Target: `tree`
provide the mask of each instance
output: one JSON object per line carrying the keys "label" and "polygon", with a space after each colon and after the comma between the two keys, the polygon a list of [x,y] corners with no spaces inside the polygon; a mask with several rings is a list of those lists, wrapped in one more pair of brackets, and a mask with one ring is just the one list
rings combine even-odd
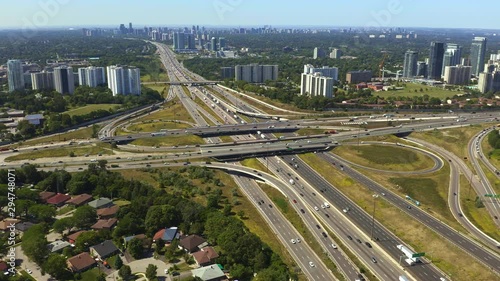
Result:
{"label": "tree", "polygon": [[97,232],[92,231],[88,231],[83,233],[79,235],[75,243],[75,247],[77,252],[79,252],[88,251],[89,247],[97,244],[104,241],[105,239]]}
{"label": "tree", "polygon": [[157,277],[157,271],[158,267],[156,265],[150,264],[149,264],[146,270],[146,279],[147,277],[150,281],[151,280]]}
{"label": "tree", "polygon": [[43,225],[39,224],[33,226],[25,232],[22,238],[22,242],[21,246],[24,253],[32,260],[37,264],[42,265],[48,253],[48,250],[46,246],[48,243],[45,235],[46,231]]}
{"label": "tree", "polygon": [[143,244],[142,240],[135,238],[134,238],[128,242],[128,244],[127,249],[132,256],[136,259],[140,259],[142,257],[143,253]]}
{"label": "tree", "polygon": [[53,225],[53,227],[54,231],[61,234],[65,231],[71,229],[74,225],[74,219],[71,217],[66,217],[55,221]]}
{"label": "tree", "polygon": [[76,209],[76,210],[73,215],[73,219],[75,223],[75,226],[79,228],[87,228],[94,224],[96,222],[97,218],[96,210],[90,206],[86,205],[85,205]]}
{"label": "tree", "polygon": [[67,278],[72,276],[68,270],[67,271],[66,259],[62,256],[58,254],[51,254],[46,261],[43,266],[45,272],[51,275],[57,279],[58,280],[70,280]]}
{"label": "tree", "polygon": [[125,280],[128,280],[131,276],[132,274],[130,266],[126,265],[123,265],[118,272],[119,276]]}
{"label": "tree", "polygon": [[28,208],[28,213],[34,216],[37,221],[45,222],[49,222],[53,220],[53,219],[56,214],[56,210],[53,206],[40,204],[37,204],[32,206]]}
{"label": "tree", "polygon": [[115,260],[114,267],[115,269],[119,269],[123,266],[123,262],[121,258],[118,255]]}

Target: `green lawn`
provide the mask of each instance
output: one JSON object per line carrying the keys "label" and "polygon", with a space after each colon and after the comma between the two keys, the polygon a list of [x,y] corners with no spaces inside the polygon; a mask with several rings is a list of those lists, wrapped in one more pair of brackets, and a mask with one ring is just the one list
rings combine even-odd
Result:
{"label": "green lawn", "polygon": [[33,140],[29,140],[22,143],[21,144],[20,146],[32,146],[36,144],[64,141],[71,140],[86,139],[91,138],[93,132],[93,128],[92,127],[88,127],[70,132],[54,135]]}
{"label": "green lawn", "polygon": [[[184,123],[172,122],[166,121],[154,122],[152,120],[148,121],[144,121],[140,123],[133,124],[127,127],[127,129],[133,132],[157,132],[162,129],[183,129],[191,127],[190,125]],[[124,134],[128,134],[127,132],[123,132]]]}
{"label": "green lawn", "polygon": [[98,268],[94,268],[90,270],[88,270],[86,271],[81,274],[81,279],[78,281],[93,281],[97,280],[98,276],[99,276],[100,272]]}
{"label": "green lawn", "polygon": [[73,152],[75,156],[83,156],[88,153],[91,156],[95,156],[100,153],[109,155],[112,154],[112,150],[107,149],[102,145],[95,146],[77,147],[79,146],[61,148],[49,149],[43,149],[26,153],[21,153],[17,155],[8,157],[4,160],[8,161],[12,161],[30,159],[46,158],[63,157],[69,157],[71,152]]}
{"label": "green lawn", "polygon": [[108,110],[113,108],[115,110],[120,108],[122,106],[119,104],[91,104],[85,106],[71,109],[63,113],[69,114],[71,116],[84,115],[97,110]]}
{"label": "green lawn", "polygon": [[[412,83],[406,83],[405,89],[403,90],[374,92],[373,95],[385,98],[402,96],[406,97],[407,96],[411,97],[416,96],[422,96],[427,95],[430,97],[436,97],[442,100],[446,98],[450,98],[456,95],[464,92],[446,90],[440,87],[436,87],[418,84]],[[420,89],[424,89],[421,93]],[[414,91],[417,90],[417,92]]]}
{"label": "green lawn", "polygon": [[185,145],[190,145],[203,144],[205,143],[202,138],[194,135],[188,135],[184,136],[175,136],[157,137],[140,139],[134,140],[131,144],[142,146],[155,146],[157,145],[162,146]]}

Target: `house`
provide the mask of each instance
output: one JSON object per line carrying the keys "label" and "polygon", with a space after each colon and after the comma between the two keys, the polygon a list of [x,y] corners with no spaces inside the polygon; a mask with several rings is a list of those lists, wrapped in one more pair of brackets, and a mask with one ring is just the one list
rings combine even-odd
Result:
{"label": "house", "polygon": [[100,258],[98,259],[103,260],[119,252],[119,249],[115,246],[111,240],[107,240],[101,243],[90,247],[90,254],[95,257]]}
{"label": "house", "polygon": [[113,200],[111,200],[107,198],[99,198],[97,199],[92,201],[88,203],[88,205],[96,209],[100,209],[110,207],[114,205],[112,201]]}
{"label": "house", "polygon": [[26,115],[24,118],[24,120],[27,120],[30,124],[35,125],[41,125],[43,118],[44,120],[43,114],[33,114],[31,115]]}
{"label": "house", "polygon": [[203,248],[199,251],[192,254],[193,257],[198,265],[199,267],[204,266],[212,264],[215,260],[215,259],[219,257],[216,251],[211,247],[207,247]]}
{"label": "house", "polygon": [[52,253],[58,252],[67,247],[71,245],[71,244],[65,241],[59,240],[57,240],[53,242],[48,244],[47,246],[48,250]]}
{"label": "house", "polygon": [[124,238],[124,243],[125,245],[133,239],[138,239],[142,241],[143,248],[146,250],[150,249],[152,244],[152,239],[147,237],[145,234],[141,234],[137,235],[125,237]]}
{"label": "house", "polygon": [[59,193],[54,196],[51,197],[47,200],[46,201],[47,204],[56,205],[54,206],[59,207],[65,204],[65,202],[72,198],[71,197],[71,196],[64,194]]}
{"label": "house", "polygon": [[88,231],[82,230],[80,231],[79,231],[67,236],[66,239],[67,239],[69,243],[74,244],[75,244],[75,243],[77,239],[82,233],[87,232]]}
{"label": "house", "polygon": [[202,267],[197,269],[191,270],[192,276],[201,278],[204,281],[214,281],[225,280],[227,279],[225,275],[221,269],[218,265],[209,265],[211,266]]}
{"label": "house", "polygon": [[206,240],[200,236],[195,234],[192,235],[181,237],[179,242],[179,246],[187,252],[190,253],[198,251],[201,248],[207,245]]}
{"label": "house", "polygon": [[161,239],[167,243],[170,243],[173,239],[177,238],[178,239],[180,235],[179,235],[177,227],[171,227],[169,228],[161,229],[154,235],[153,240],[154,241]]}
{"label": "house", "polygon": [[72,198],[66,202],[66,204],[73,205],[77,207],[89,202],[92,200],[92,196],[88,194],[81,194]]}
{"label": "house", "polygon": [[112,206],[107,208],[98,209],[97,212],[99,219],[108,219],[114,217],[118,211],[120,207],[117,205]]}
{"label": "house", "polygon": [[17,223],[15,226],[16,230],[19,232],[24,232],[26,231],[34,225],[33,223],[29,222],[20,222],[22,223]]}
{"label": "house", "polygon": [[96,265],[96,261],[86,252],[85,252],[78,255],[72,257],[67,260],[67,265],[70,270],[75,273],[78,272],[82,272],[86,270],[91,268]]}
{"label": "house", "polygon": [[15,227],[15,223],[16,224],[20,221],[16,219],[5,219],[1,221],[0,222],[0,231],[8,231],[11,229],[8,227]]}
{"label": "house", "polygon": [[50,198],[56,195],[56,193],[48,191],[43,191],[39,193],[40,200],[44,202],[45,202]]}
{"label": "house", "polygon": [[107,229],[111,230],[116,224],[117,223],[117,219],[116,218],[112,218],[110,219],[102,219],[98,220],[95,224],[91,226],[92,229],[97,230]]}
{"label": "house", "polygon": [[1,272],[5,272],[7,271],[9,267],[5,261],[0,261],[0,270]]}

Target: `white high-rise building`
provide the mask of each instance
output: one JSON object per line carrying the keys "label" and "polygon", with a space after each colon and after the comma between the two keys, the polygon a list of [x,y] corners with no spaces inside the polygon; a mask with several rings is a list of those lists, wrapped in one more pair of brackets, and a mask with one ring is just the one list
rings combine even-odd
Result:
{"label": "white high-rise building", "polygon": [[113,95],[123,94],[124,95],[132,94],[135,95],[140,95],[141,91],[140,76],[140,70],[134,67],[116,66],[107,66],[108,88],[112,90]]}
{"label": "white high-rise building", "polygon": [[74,92],[74,77],[73,68],[68,66],[62,66],[54,68],[54,84],[56,91],[62,94],[73,94]]}
{"label": "white high-rise building", "polygon": [[342,51],[339,49],[333,49],[330,54],[330,58],[335,59],[340,59],[342,55]]}
{"label": "white high-rise building", "polygon": [[106,79],[104,67],[99,67],[89,66],[91,67],[84,68],[80,68],[78,69],[79,79],[79,85],[83,86],[96,87],[99,85],[105,84],[106,83]]}
{"label": "white high-rise building", "polygon": [[263,83],[268,80],[278,80],[278,65],[263,65],[251,64],[249,65],[239,65],[235,66],[235,81],[242,80],[251,83]]}
{"label": "white high-rise building", "polygon": [[8,60],[7,64],[7,68],[9,92],[12,92],[16,90],[24,90],[25,86],[24,76],[23,73],[22,62],[19,60]]}
{"label": "white high-rise building", "polygon": [[48,72],[42,71],[44,72],[31,73],[32,89],[35,90],[51,90],[55,89],[54,84],[54,77],[53,72]]}
{"label": "white high-rise building", "polygon": [[338,68],[336,67],[323,66],[322,68],[316,68],[310,64],[306,64],[308,65],[304,65],[304,72],[302,73],[308,74],[321,73],[323,76],[332,78],[335,81],[339,80],[338,79]]}
{"label": "white high-rise building", "polygon": [[449,84],[456,85],[466,85],[470,83],[472,67],[468,66],[457,65],[455,66],[446,66],[445,68],[444,77],[444,81]]}
{"label": "white high-rise building", "polygon": [[301,76],[301,90],[300,95],[308,95],[312,97],[317,96],[323,96],[329,98],[333,98],[333,90],[334,82],[333,78],[323,76],[322,73],[317,72],[312,74],[303,73]]}

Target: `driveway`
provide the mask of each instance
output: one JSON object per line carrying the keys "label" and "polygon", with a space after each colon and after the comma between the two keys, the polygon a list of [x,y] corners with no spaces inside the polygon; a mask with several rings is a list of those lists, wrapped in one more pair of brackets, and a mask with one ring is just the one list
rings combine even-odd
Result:
{"label": "driveway", "polygon": [[28,269],[32,270],[32,274],[31,275],[35,280],[40,281],[46,281],[55,280],[50,278],[50,275],[46,274],[42,276],[41,272],[38,268],[38,264],[37,266],[34,262],[29,261],[29,260],[25,255],[22,250],[20,245],[16,247],[16,259],[19,264],[21,269],[24,270]]}
{"label": "driveway", "polygon": [[[164,261],[153,259],[155,258],[148,258],[144,259],[136,260],[132,262],[127,264],[127,265],[131,267],[131,269],[132,273],[136,273],[140,272],[145,273],[146,269],[149,264],[153,264],[157,266],[158,267],[157,272],[157,276],[160,277],[164,277],[158,279],[163,280],[167,276],[164,272],[164,270],[169,268],[172,265],[168,265],[163,262]],[[118,277],[118,271],[114,271],[114,272],[107,276],[106,280],[115,280],[114,278]]]}

